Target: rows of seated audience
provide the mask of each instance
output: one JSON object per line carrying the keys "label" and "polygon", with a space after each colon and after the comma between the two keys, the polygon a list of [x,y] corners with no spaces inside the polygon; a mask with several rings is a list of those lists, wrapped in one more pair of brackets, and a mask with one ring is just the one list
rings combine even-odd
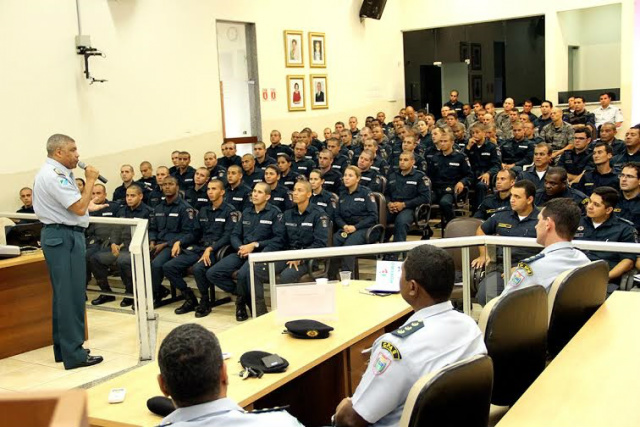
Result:
{"label": "rows of seated audience", "polygon": [[[532,113],[533,103],[527,99],[519,110],[511,97],[504,100],[502,112],[497,113],[493,103],[460,104],[455,89],[441,111],[441,117],[407,106],[388,123],[384,112],[367,118],[363,128],[354,117],[324,129],[321,135],[309,128],[293,132],[287,145],[278,130],[270,131],[270,143],[255,142],[252,154],[237,156],[235,142],[224,142],[220,159],[212,150],[204,155],[202,166],[195,168],[187,151],[171,152],[171,167],[159,166],[154,170],[147,160],[139,165],[141,177],[136,180],[134,167],[127,164],[120,168],[121,185],[114,190],[110,201],[105,186],[97,183],[93,190],[94,203],[104,206],[92,216],[150,219],[149,232],[154,300],[157,304],[170,293],[162,282],[165,278],[184,295],[185,301],[175,312],[180,315],[194,311],[197,318],[211,313],[210,290],[215,286],[236,295],[236,319],[247,320],[251,300],[247,256],[253,252],[319,248],[328,246],[359,245],[374,242],[381,201],[386,204],[387,241],[405,241],[415,218],[416,208],[437,206],[442,228],[454,218],[457,206],[468,202],[474,217],[484,220],[477,233],[535,238],[538,208],[553,198],[571,198],[581,207],[584,217],[576,238],[601,241],[635,242],[640,223],[640,124],[628,130],[623,141],[615,137],[623,118],[606,93],[600,96],[601,106],[593,113],[586,111],[583,97],[571,97],[568,109],[562,110],[543,100],[540,117]],[[108,269],[117,266],[127,292],[132,293],[128,230],[92,223],[87,232],[87,281],[93,276],[101,289],[109,292]],[[588,252],[591,259],[604,259],[610,264],[610,278],[613,286],[638,263],[634,254]],[[294,260],[276,263],[276,271],[286,283],[299,281],[310,271],[307,263]],[[266,313],[263,285],[268,279],[267,266],[259,265],[256,272],[256,315]],[[335,278],[340,270],[354,271],[355,257],[345,257],[330,263],[329,277]],[[201,295],[200,302],[183,278],[191,270]],[[24,205],[20,212],[29,212],[31,190],[25,187],[19,194]],[[472,266],[481,267],[493,260],[483,250]],[[91,302],[96,305],[115,300],[113,296],[101,295]],[[514,251],[514,263],[531,254],[531,250]],[[481,286],[478,299],[493,297]],[[120,306],[132,306],[132,300],[125,297]],[[224,258],[217,259],[224,248],[230,248]]]}

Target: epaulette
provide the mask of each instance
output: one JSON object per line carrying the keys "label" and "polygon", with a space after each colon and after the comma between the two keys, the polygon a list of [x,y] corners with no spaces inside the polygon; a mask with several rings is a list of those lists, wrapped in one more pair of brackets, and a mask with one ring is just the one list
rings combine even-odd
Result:
{"label": "epaulette", "polygon": [[540,252],[540,253],[530,257],[523,260],[522,259],[522,263],[528,264],[535,261],[545,257],[545,253]]}
{"label": "epaulette", "polygon": [[394,335],[400,337],[406,337],[414,333],[418,330],[424,327],[423,321],[415,321],[401,327],[391,333]]}
{"label": "epaulette", "polygon": [[277,412],[287,410],[290,406],[291,405],[286,405],[284,406],[278,406],[271,408],[255,409],[251,411],[247,411],[247,413],[258,414],[273,412]]}
{"label": "epaulette", "polygon": [[635,224],[631,221],[625,218],[619,217],[621,216],[617,216],[617,219],[621,221],[622,222],[635,227]]}

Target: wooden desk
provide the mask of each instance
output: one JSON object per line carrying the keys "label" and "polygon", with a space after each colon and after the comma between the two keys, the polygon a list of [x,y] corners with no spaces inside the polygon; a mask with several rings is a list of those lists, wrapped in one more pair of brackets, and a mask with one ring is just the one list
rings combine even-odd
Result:
{"label": "wooden desk", "polygon": [[630,292],[615,292],[574,337],[502,419],[497,427],[538,427],[542,426],[557,427],[594,427],[611,426],[620,427],[640,425],[640,411],[637,406],[640,393],[640,382],[638,378],[638,362],[640,358],[640,342],[638,331],[640,320],[640,293]]}
{"label": "wooden desk", "polygon": [[4,260],[0,260],[0,359],[18,354],[52,344],[52,288],[50,283],[48,270],[41,250],[34,253]]}
{"label": "wooden desk", "polygon": [[[301,340],[282,333],[284,327],[273,312],[255,319],[245,322],[218,335],[223,351],[232,353],[232,357],[226,361],[230,379],[228,396],[244,407],[260,408],[288,404],[292,405],[290,411],[306,425],[328,425],[330,417],[340,399],[352,393],[359,380],[369,355],[360,353],[362,349],[370,347],[373,340],[386,331],[395,329],[412,310],[399,295],[376,297],[359,293],[371,282],[353,281],[350,287],[343,287],[337,283],[338,320],[325,322],[335,328],[329,338],[320,340]],[[154,415],[146,409],[147,398],[161,394],[156,378],[159,371],[156,361],[101,384],[89,390],[89,417],[92,426],[150,426],[159,424],[160,417]],[[284,374],[266,374],[260,379],[241,380],[237,375],[240,371],[239,357],[248,350],[261,350],[278,354],[287,359],[290,365]],[[121,404],[111,405],[106,402],[110,388],[127,387],[127,399]]]}

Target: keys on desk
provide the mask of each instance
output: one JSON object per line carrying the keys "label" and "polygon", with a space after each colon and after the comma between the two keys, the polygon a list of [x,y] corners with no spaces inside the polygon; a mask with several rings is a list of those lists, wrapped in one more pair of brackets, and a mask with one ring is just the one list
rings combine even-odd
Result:
{"label": "keys on desk", "polygon": [[251,377],[260,378],[265,374],[261,371],[256,369],[250,368],[246,368],[238,374],[244,380]]}

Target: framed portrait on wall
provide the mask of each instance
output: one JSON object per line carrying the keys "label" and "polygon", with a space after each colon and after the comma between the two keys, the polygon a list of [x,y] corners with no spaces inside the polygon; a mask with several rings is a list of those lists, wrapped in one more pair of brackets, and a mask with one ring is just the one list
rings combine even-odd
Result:
{"label": "framed portrait on wall", "polygon": [[311,32],[309,34],[309,57],[310,67],[315,68],[321,68],[326,67],[326,54],[325,33]]}
{"label": "framed portrait on wall", "polygon": [[286,67],[304,67],[303,44],[303,31],[284,30],[285,61]]}
{"label": "framed portrait on wall", "polygon": [[472,99],[477,100],[482,100],[483,98],[482,76],[480,75],[472,75],[471,78],[472,95]]}
{"label": "framed portrait on wall", "polygon": [[460,42],[460,62],[464,62],[468,59],[470,58],[469,45],[469,43],[465,42]]}
{"label": "framed portrait on wall", "polygon": [[311,103],[311,109],[327,109],[329,105],[328,102],[328,79],[327,75],[310,75]]}
{"label": "framed portrait on wall", "polygon": [[287,75],[287,89],[288,111],[305,111],[306,109],[305,85],[304,83],[305,77],[302,75]]}
{"label": "framed portrait on wall", "polygon": [[477,43],[471,43],[470,47],[471,61],[471,70],[478,71],[482,70],[482,59],[481,44]]}

